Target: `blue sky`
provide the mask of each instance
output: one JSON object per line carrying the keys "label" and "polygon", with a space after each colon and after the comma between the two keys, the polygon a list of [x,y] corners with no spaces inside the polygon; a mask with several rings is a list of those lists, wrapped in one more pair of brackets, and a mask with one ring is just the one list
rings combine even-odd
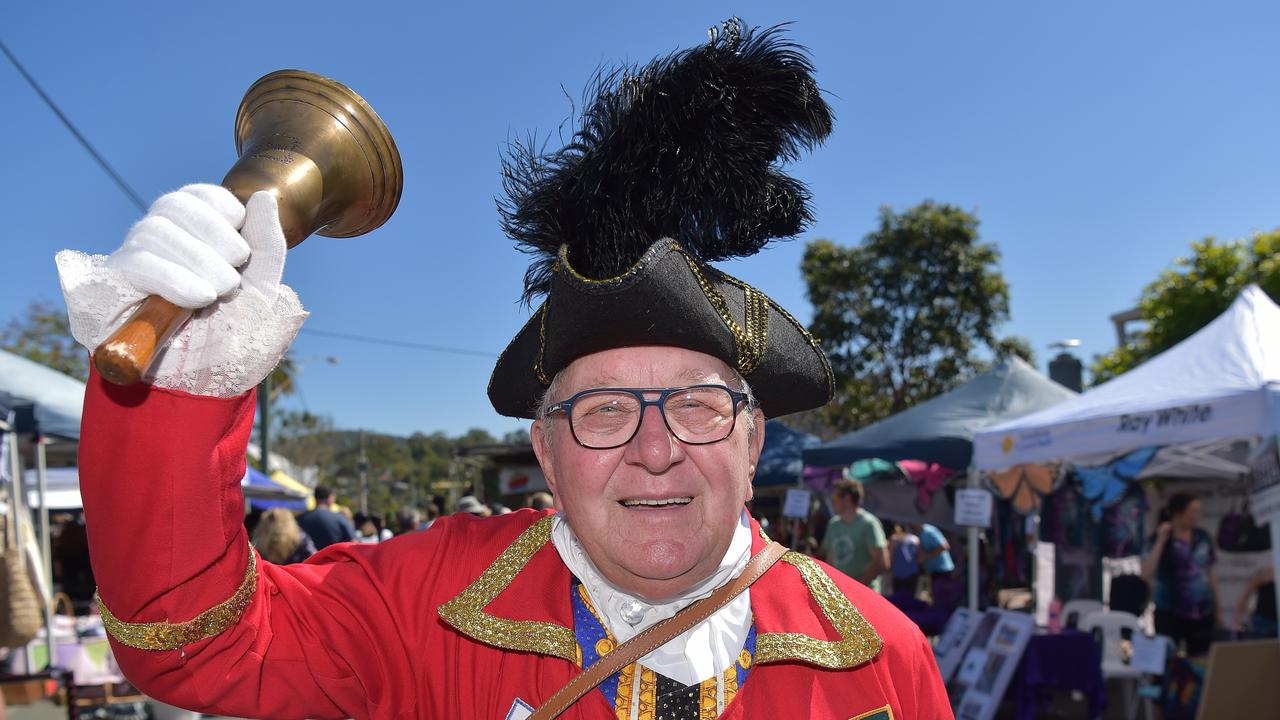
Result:
{"label": "blue sky", "polygon": [[[1131,306],[1144,286],[1200,237],[1235,238],[1280,226],[1280,85],[1274,50],[1280,7],[1273,3],[1076,2],[723,3],[719,2],[440,4],[227,1],[218,3],[6,3],[0,6],[0,37],[97,148],[146,201],[191,181],[218,181],[235,160],[232,127],[236,105],[254,79],[275,69],[298,66],[352,85],[374,106],[396,137],[406,172],[400,210],[380,231],[355,239],[312,238],[290,255],[285,276],[313,314],[293,348],[303,367],[299,405],[332,416],[339,426],[403,434],[482,427],[500,434],[524,425],[493,412],[484,393],[494,359],[529,315],[517,302],[526,261],[500,232],[494,207],[503,144],[529,131],[556,133],[597,66],[634,62],[704,41],[706,28],[735,13],[756,26],[795,21],[790,35],[810,49],[837,116],[836,132],[825,146],[792,169],[814,192],[818,221],[806,235],[724,268],[768,292],[806,323],[811,314],[798,268],[805,240],[819,236],[853,244],[874,228],[880,205],[904,208],[929,198],[976,212],[984,239],[998,245],[1011,288],[1012,320],[1002,331],[1028,337],[1044,366],[1056,339],[1080,337],[1085,358],[1115,345],[1108,315]],[[110,253],[139,214],[9,64],[0,60],[0,216],[5,217],[0,323],[21,313],[31,299],[60,299],[52,258],[63,247]],[[490,353],[491,357],[368,345],[305,333],[309,330],[370,336]]]}

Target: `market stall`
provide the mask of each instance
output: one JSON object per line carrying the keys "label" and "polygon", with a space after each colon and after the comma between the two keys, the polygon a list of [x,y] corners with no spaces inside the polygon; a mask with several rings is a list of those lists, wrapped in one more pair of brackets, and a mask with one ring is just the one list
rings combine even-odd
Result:
{"label": "market stall", "polygon": [[1083,461],[1108,453],[1122,453],[1150,446],[1175,446],[1189,460],[1218,441],[1267,436],[1280,431],[1280,310],[1257,285],[1246,288],[1227,311],[1185,341],[1134,369],[1070,400],[1017,418],[991,424],[973,436],[974,464],[980,469],[997,469],[1020,464],[1060,460]]}
{"label": "market stall", "polygon": [[[82,382],[48,367],[11,353],[0,350],[0,440],[6,447],[0,466],[0,475],[10,483],[10,515],[16,527],[29,521],[28,507],[39,508],[38,519],[41,573],[44,589],[51,587],[52,574],[48,490],[48,468],[50,457],[57,464],[73,464],[80,431],[80,420],[85,386]],[[22,484],[22,444],[20,440],[29,443],[34,459],[32,497],[28,498]],[[46,637],[52,638],[53,616],[50,599],[46,594]]]}
{"label": "market stall", "polygon": [[[1138,453],[1146,456],[1140,468],[1129,477],[1189,477],[1212,483],[1238,482],[1249,473],[1247,449],[1280,432],[1280,308],[1257,286],[1248,286],[1222,315],[1183,342],[1132,370],[1059,405],[984,429],[974,437],[974,465],[981,470],[993,470],[1021,464],[1060,461],[1083,467],[1098,467]],[[1280,567],[1280,523],[1271,523],[1272,563]]]}
{"label": "market stall", "polygon": [[[974,436],[986,427],[1061,404],[1075,397],[1075,392],[1047,378],[1021,359],[1014,357],[952,390],[879,422],[804,452],[804,464],[812,466],[844,465],[863,458],[879,458],[898,461],[914,460],[962,472],[971,465]],[[977,571],[978,530],[971,527],[968,534],[969,564],[973,574]],[[976,608],[977,579],[971,575],[970,606]],[[930,491],[925,482],[916,482],[916,496]],[[922,514],[931,506],[917,499]],[[931,489],[936,493],[941,487],[936,482]],[[913,474],[913,479],[926,476]]]}

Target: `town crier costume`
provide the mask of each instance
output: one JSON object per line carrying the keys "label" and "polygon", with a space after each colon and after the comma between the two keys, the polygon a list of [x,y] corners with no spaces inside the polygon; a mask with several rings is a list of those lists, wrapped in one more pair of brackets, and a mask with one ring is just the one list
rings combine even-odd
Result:
{"label": "town crier costume", "polygon": [[[100,605],[119,665],[141,690],[165,702],[210,713],[262,718],[524,718],[592,666],[643,642],[647,632],[738,581],[772,543],[745,511],[766,418],[819,406],[832,396],[831,369],[817,342],[771,298],[708,263],[757,252],[771,239],[797,234],[809,220],[806,189],[778,168],[828,135],[832,120],[803,49],[782,39],[779,29],[749,30],[735,20],[713,31],[710,43],[642,66],[601,75],[570,145],[549,155],[518,145],[504,166],[503,228],[536,259],[526,278],[525,299],[540,304],[497,362],[488,393],[499,413],[532,419],[532,442],[555,498],[556,512],[521,511],[497,518],[447,517],[423,531],[375,545],[337,544],[299,565],[275,566],[261,559],[247,542],[240,488],[254,410],[254,387],[282,355],[305,316],[294,293],[280,283],[285,249],[273,196],[259,192],[245,206],[216,186],[196,185],[162,197],[109,259],[64,251],[58,259],[74,331],[84,345],[94,347],[149,292],[197,310],[142,385],[120,387],[91,376],[86,396],[79,468]],[[673,638],[612,672],[562,713],[563,718],[950,718],[952,714],[928,643],[912,623],[877,594],[822,563],[789,551],[752,584]]]}

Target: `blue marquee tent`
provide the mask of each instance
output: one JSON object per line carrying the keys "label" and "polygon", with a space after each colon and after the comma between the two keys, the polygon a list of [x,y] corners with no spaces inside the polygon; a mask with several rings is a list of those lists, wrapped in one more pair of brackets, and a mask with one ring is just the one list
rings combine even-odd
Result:
{"label": "blue marquee tent", "polygon": [[893,461],[920,460],[958,469],[968,468],[973,452],[973,438],[979,431],[991,425],[1027,415],[1076,397],[1077,393],[1051,380],[1023,361],[1015,357],[978,376],[950,391],[864,428],[803,452],[804,464],[816,466],[841,466],[865,458],[880,458]]}
{"label": "blue marquee tent", "polygon": [[281,507],[300,512],[307,510],[307,497],[293,489],[285,487],[274,481],[266,475],[254,468],[248,466],[245,477],[241,484],[243,492],[253,508],[260,510]]}
{"label": "blue marquee tent", "polygon": [[795,430],[775,419],[766,421],[764,446],[758,462],[754,485],[758,487],[766,486],[795,485],[800,479],[803,467],[802,454],[805,449],[820,445],[820,440],[814,435]]}

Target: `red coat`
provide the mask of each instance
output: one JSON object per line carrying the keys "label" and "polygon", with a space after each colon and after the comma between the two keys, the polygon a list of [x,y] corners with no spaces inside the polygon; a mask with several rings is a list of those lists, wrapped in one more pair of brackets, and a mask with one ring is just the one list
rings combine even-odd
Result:
{"label": "red coat", "polygon": [[[119,389],[94,375],[88,385],[80,450],[80,473],[93,563],[102,601],[114,617],[131,624],[186,621],[242,592],[245,602],[210,614],[232,622],[217,635],[170,650],[140,650],[113,640],[115,656],[128,677],[147,694],[175,705],[226,715],[275,718],[504,718],[517,697],[536,707],[577,674],[568,573],[550,541],[547,515],[526,510],[487,520],[460,515],[441,519],[429,530],[376,545],[333,545],[302,565],[274,566],[258,558],[255,585],[244,585],[249,554],[239,485],[254,409],[253,394],[223,400],[140,386]],[[952,718],[929,644],[914,625],[881,597],[824,564],[790,553],[751,588],[751,603],[758,634],[755,659],[746,682],[724,711],[723,718]],[[609,702],[595,690],[561,716],[569,720],[613,718]],[[134,627],[134,642],[148,642],[154,627]]]}

